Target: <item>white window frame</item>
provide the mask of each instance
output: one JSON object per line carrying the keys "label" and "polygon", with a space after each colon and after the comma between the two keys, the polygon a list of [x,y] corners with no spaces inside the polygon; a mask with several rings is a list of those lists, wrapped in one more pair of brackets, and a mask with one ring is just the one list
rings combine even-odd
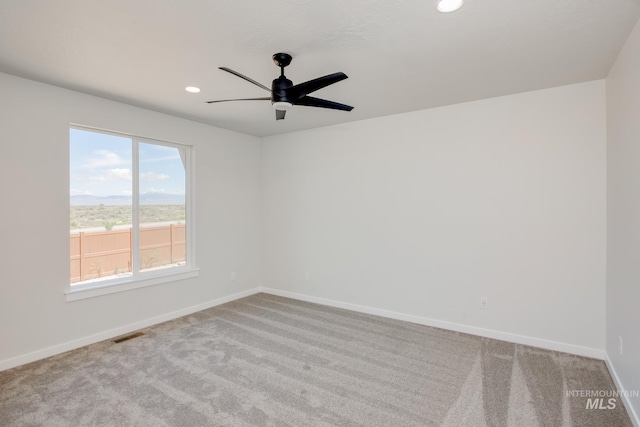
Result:
{"label": "white window frame", "polygon": [[138,215],[139,201],[139,166],[138,161],[139,143],[150,143],[185,150],[185,177],[186,259],[185,265],[150,271],[139,271],[139,231],[133,232],[133,241],[132,254],[138,254],[133,257],[132,276],[109,279],[105,279],[95,282],[71,286],[70,269],[65,293],[65,297],[67,302],[141,288],[195,277],[199,276],[199,270],[196,263],[195,222],[195,147],[189,145],[130,134],[74,124],[70,124],[68,128],[128,138],[132,138],[132,175],[137,178],[133,180],[132,213],[133,211],[132,226],[133,230],[139,230],[139,219]]}

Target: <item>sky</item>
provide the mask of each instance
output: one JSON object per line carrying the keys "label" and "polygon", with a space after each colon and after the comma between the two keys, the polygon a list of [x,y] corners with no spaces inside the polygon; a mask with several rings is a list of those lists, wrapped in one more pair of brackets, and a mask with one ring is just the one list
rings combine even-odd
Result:
{"label": "sky", "polygon": [[[70,129],[70,195],[120,196],[132,194],[132,138],[74,129]],[[185,171],[180,154],[177,148],[145,143],[141,140],[139,147],[140,195],[148,192],[185,195]]]}

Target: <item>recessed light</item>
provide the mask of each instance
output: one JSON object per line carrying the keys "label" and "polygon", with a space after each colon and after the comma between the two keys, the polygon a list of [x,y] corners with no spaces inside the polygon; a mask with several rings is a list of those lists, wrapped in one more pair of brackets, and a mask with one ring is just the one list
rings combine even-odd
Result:
{"label": "recessed light", "polygon": [[458,9],[462,6],[464,1],[462,0],[440,0],[437,6],[437,10],[443,13],[453,12],[454,11]]}
{"label": "recessed light", "polygon": [[186,91],[192,93],[199,93],[201,91],[200,88],[191,86],[189,86],[185,88]]}

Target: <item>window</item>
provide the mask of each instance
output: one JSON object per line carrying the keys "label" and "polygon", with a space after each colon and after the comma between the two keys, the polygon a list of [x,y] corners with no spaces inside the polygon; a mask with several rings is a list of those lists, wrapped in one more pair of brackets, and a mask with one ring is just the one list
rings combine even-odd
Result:
{"label": "window", "polygon": [[70,285],[67,300],[80,299],[68,296],[90,290],[89,297],[182,278],[181,275],[195,271],[192,211],[192,148],[184,145],[72,126],[70,134]]}

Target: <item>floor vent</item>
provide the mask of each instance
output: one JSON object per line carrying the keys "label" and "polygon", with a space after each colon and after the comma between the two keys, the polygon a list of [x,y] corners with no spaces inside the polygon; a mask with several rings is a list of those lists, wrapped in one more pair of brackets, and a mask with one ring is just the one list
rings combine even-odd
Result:
{"label": "floor vent", "polygon": [[141,332],[137,332],[132,334],[118,338],[113,340],[114,343],[119,343],[135,338],[145,335]]}

